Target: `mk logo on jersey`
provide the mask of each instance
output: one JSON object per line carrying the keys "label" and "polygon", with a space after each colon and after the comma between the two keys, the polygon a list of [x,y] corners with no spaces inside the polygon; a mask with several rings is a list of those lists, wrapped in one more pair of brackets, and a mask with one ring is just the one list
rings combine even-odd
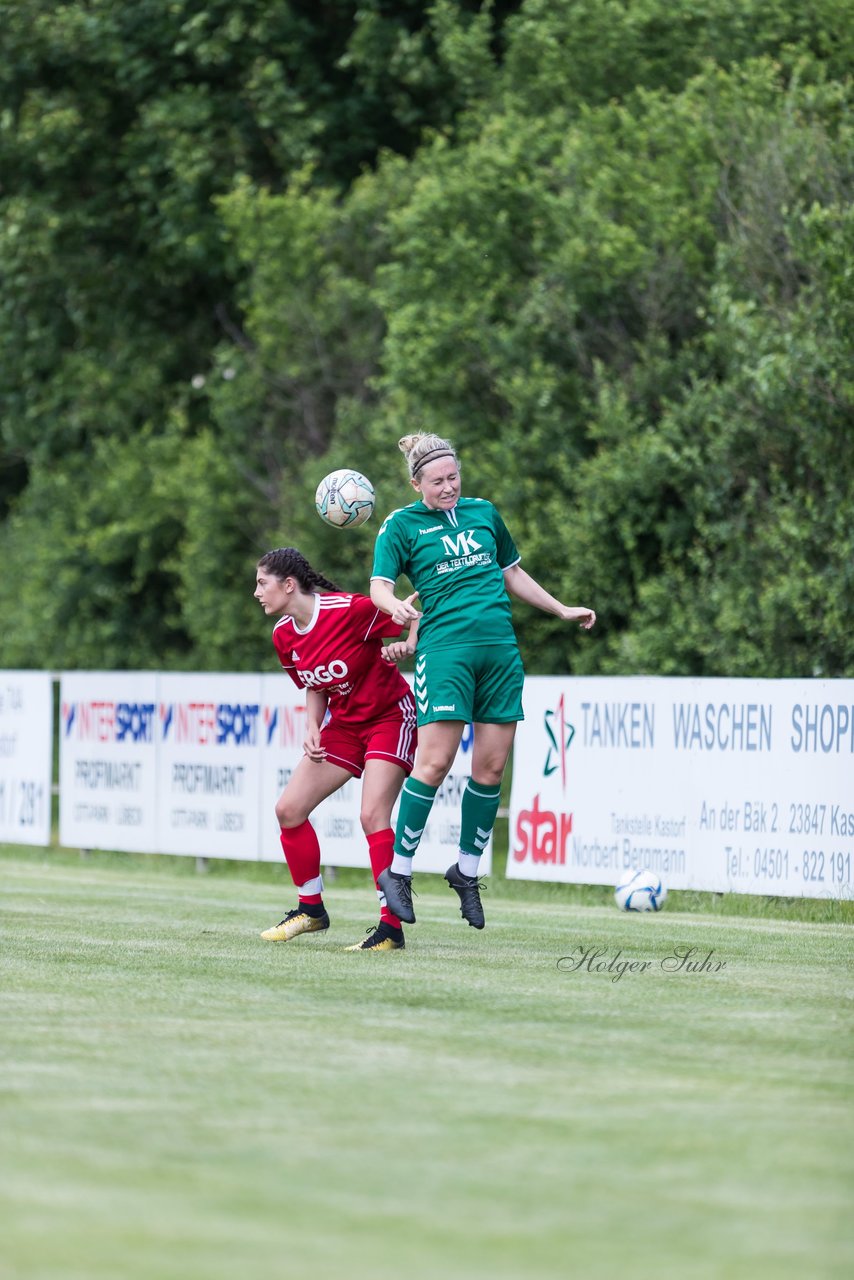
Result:
{"label": "mk logo on jersey", "polygon": [[442,541],[447,555],[459,557],[472,555],[481,549],[481,545],[475,539],[472,531],[462,531],[455,537],[451,535],[442,535]]}

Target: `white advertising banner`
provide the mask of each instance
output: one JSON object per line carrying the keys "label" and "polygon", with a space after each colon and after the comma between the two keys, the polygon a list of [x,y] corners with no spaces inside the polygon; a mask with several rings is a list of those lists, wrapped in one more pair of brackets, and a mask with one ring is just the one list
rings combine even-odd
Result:
{"label": "white advertising banner", "polygon": [[512,878],[612,885],[629,868],[654,868],[669,888],[811,897],[848,897],[854,893],[854,680],[764,680],[633,677],[528,677],[525,690],[525,722],[519,727],[514,754],[507,875]]}
{"label": "white advertising banner", "polygon": [[145,852],[155,852],[157,700],[157,677],[154,673],[110,672],[79,672],[62,674],[60,690],[60,842],[63,846]]}
{"label": "white advertising banner", "polygon": [[53,713],[52,679],[49,672],[3,670],[0,674],[0,841],[31,845],[48,846],[51,838],[51,805]]}
{"label": "white advertising banner", "polygon": [[158,723],[157,852],[257,861],[260,841],[261,676],[248,674],[196,674],[160,673],[158,680]]}
{"label": "white advertising banner", "polygon": [[[305,696],[285,674],[262,676],[262,757],[261,774],[262,810],[260,859],[277,860],[283,857],[279,842],[274,810],[275,802],[302,756],[302,745],[305,734]],[[459,834],[459,810],[463,790],[470,774],[471,729],[468,725],[451,771],[439,791],[414,862],[415,872],[443,872],[456,860]],[[362,781],[353,778],[318,807],[312,818],[321,845],[323,865],[370,867],[367,842],[362,830],[360,819]],[[492,845],[491,840],[482,857],[483,874],[491,870]]]}

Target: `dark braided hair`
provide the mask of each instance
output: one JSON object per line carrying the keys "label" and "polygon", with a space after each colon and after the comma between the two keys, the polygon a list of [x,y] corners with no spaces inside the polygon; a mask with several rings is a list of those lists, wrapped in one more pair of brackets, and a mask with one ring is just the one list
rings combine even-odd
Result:
{"label": "dark braided hair", "polygon": [[282,581],[289,577],[295,578],[304,592],[315,592],[318,588],[328,591],[338,592],[340,588],[313,569],[305,557],[296,548],[280,548],[270,551],[260,558],[256,567],[269,572]]}

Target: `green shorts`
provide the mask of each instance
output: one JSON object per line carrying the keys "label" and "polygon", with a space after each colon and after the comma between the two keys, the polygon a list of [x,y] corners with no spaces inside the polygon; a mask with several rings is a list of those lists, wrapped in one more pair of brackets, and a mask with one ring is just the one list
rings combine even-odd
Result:
{"label": "green shorts", "polygon": [[510,723],[524,719],[522,704],[524,673],[521,657],[517,647],[503,645],[477,647],[457,647],[418,653],[416,660],[414,689],[416,700],[418,726],[446,720],[483,723]]}

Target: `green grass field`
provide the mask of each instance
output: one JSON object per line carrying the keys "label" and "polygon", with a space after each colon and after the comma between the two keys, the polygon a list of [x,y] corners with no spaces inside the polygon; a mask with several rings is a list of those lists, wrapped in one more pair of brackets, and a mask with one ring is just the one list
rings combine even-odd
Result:
{"label": "green grass field", "polygon": [[[623,916],[602,892],[496,882],[485,900],[488,928],[480,935],[460,921],[456,899],[437,877],[419,877],[418,924],[408,929],[405,953],[345,954],[372,921],[375,901],[365,873],[342,875],[326,892],[333,929],[283,945],[264,944],[257,934],[292,905],[292,892],[278,868],[244,867],[202,876],[181,860],[103,857],[8,849],[0,853],[2,888],[2,1112],[0,1116],[0,1275],[5,1280],[233,1280],[242,1276],[491,1280],[527,1277],[816,1279],[854,1274],[851,1222],[852,1169],[851,904],[805,904],[762,904],[763,916],[734,914],[677,894],[658,917]],[[572,971],[557,963],[583,947],[649,964],[643,972]],[[726,964],[719,972],[666,972],[661,962],[685,945]]]}

